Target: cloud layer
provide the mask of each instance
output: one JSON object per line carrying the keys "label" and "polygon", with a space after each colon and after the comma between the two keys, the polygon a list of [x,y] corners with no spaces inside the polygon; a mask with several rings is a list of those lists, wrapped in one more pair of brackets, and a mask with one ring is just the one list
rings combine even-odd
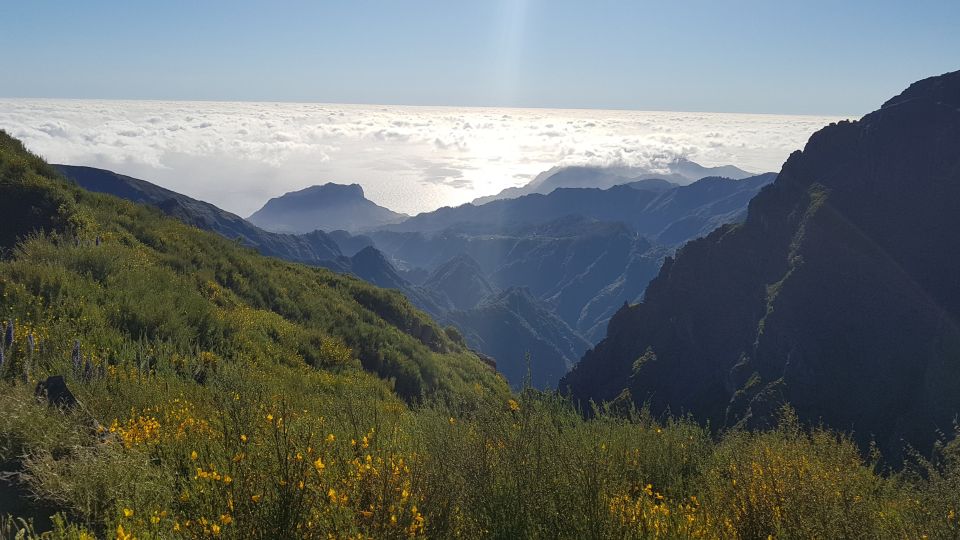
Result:
{"label": "cloud layer", "polygon": [[397,211],[414,213],[460,203],[528,182],[535,174],[555,166],[576,164],[654,166],[681,155],[705,165],[733,164],[750,171],[777,170],[790,152],[801,147],[812,132],[840,118],[830,117],[620,111],[422,107],[318,104],[0,99],[0,127],[52,162],[101,167],[138,177],[213,203],[246,217],[271,197],[311,185],[329,182],[360,183],[370,199]]}

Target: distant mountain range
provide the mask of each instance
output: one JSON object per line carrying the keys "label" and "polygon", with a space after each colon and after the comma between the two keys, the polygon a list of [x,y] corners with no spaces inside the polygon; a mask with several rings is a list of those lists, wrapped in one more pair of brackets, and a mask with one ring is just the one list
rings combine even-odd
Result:
{"label": "distant mountain range", "polygon": [[570,166],[556,167],[540,174],[525,186],[505,189],[498,194],[475,199],[472,204],[479,205],[502,199],[509,199],[537,193],[548,194],[559,188],[595,188],[604,189],[619,185],[646,180],[653,180],[652,186],[658,182],[685,185],[705,177],[714,176],[736,179],[741,179],[754,175],[734,166],[706,167],[684,158],[677,158],[657,168],[626,167]]}
{"label": "distant mountain range", "polygon": [[[147,203],[187,223],[225,235],[265,254],[356,275],[375,285],[400,291],[439,322],[458,326],[471,347],[494,357],[515,386],[526,373],[525,353],[530,353],[530,381],[539,388],[551,387],[604,332],[608,318],[625,302],[638,302],[647,283],[676,244],[709,231],[721,223],[741,219],[748,200],[774,177],[770,174],[743,179],[705,178],[684,187],[661,179],[622,178],[631,183],[610,188],[560,188],[547,195],[536,194],[487,204],[446,208],[394,223],[405,216],[388,211],[365,199],[360,186],[319,185],[271,200],[250,219],[280,230],[296,229],[312,231],[304,234],[273,233],[214,206],[133,178],[87,167],[58,166],[62,172],[86,189],[110,193],[130,200]],[[362,228],[368,232],[359,235],[349,232]]]}
{"label": "distant mountain range", "polygon": [[812,135],[802,152],[791,154],[775,181],[752,200],[744,224],[723,226],[704,238],[690,242],[665,263],[647,289],[644,302],[618,310],[605,337],[560,384],[583,402],[630,396],[635,403],[649,405],[653,412],[690,413],[714,427],[771,425],[786,403],[805,421],[851,431],[864,448],[874,441],[888,457],[902,456],[904,442],[926,452],[933,445],[935,433],[952,434],[960,406],[960,216],[960,71],[920,81],[858,121],[833,124]]}
{"label": "distant mountain range", "polygon": [[535,194],[478,205],[468,204],[452,208],[448,207],[417,215],[397,224],[379,227],[378,231],[415,232],[429,233],[453,229],[480,234],[513,226],[542,223],[575,214],[594,220],[621,223],[659,243],[674,245],[708,233],[721,224],[741,220],[750,199],[775,178],[775,174],[767,173],[738,180],[709,176],[685,186],[649,181],[638,181],[605,189],[595,188],[559,188],[547,195]]}
{"label": "distant mountain range", "polygon": [[284,233],[307,233],[317,230],[332,230],[341,229],[349,231],[356,231],[401,221],[408,217],[404,214],[397,213],[376,204],[365,198],[362,187],[358,184],[344,185],[329,183],[323,185],[313,186],[278,197],[269,200],[263,207],[248,218],[250,222],[266,230]]}

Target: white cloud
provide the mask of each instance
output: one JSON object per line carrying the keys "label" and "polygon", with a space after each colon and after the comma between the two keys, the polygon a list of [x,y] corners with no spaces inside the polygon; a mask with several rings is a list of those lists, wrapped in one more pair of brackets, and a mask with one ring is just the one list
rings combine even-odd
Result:
{"label": "white cloud", "polygon": [[369,106],[313,104],[1,99],[0,128],[23,140],[30,149],[55,162],[103,167],[142,178],[219,205],[244,216],[250,214],[272,196],[321,182],[360,183],[370,199],[407,214],[461,203],[517,185],[553,166],[583,164],[657,167],[680,155],[706,165],[733,164],[751,171],[777,170],[790,152],[801,147],[812,132],[839,118],[826,117],[619,111]]}

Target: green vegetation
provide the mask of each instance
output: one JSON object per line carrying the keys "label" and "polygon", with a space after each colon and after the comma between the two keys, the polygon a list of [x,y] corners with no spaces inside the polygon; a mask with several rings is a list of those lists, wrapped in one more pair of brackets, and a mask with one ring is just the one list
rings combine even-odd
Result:
{"label": "green vegetation", "polygon": [[[0,240],[5,248],[0,265],[0,323],[12,322],[10,340],[4,334],[0,387],[0,467],[18,473],[36,499],[33,507],[60,511],[50,522],[38,509],[34,526],[13,517],[0,522],[0,538],[36,537],[42,528],[53,538],[661,538],[960,537],[956,514],[960,500],[960,450],[949,445],[897,473],[884,471],[842,434],[802,428],[788,410],[775,431],[731,431],[716,440],[709,430],[687,419],[654,420],[645,412],[622,408],[598,409],[588,421],[564,399],[528,390],[516,395],[464,346],[458,332],[441,329],[397,295],[330,272],[276,261],[161,216],[159,212],[71,187],[11,137],[0,134]],[[53,374],[63,374],[80,405],[59,410],[34,396],[35,383]]]}

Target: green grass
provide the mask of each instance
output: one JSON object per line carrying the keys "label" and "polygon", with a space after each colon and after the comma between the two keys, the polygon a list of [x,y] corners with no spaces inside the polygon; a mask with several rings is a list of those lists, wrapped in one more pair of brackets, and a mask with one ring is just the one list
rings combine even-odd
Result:
{"label": "green grass", "polygon": [[[767,538],[959,538],[956,513],[960,500],[960,453],[950,444],[896,472],[885,470],[840,433],[801,427],[787,410],[779,428],[764,432],[731,431],[718,438],[689,418],[659,419],[623,407],[599,408],[587,419],[561,397],[527,390],[512,396],[503,382],[464,347],[457,333],[440,329],[401,296],[334,273],[261,257],[228,241],[169,220],[153,210],[74,188],[9,136],[0,133],[0,250],[0,322],[15,320],[15,335],[0,368],[0,465],[19,474],[36,500],[35,525],[13,518],[0,521],[0,538],[37,538],[102,538]],[[36,381],[62,373],[81,404],[63,412],[34,398]],[[76,370],[71,359],[75,340],[92,368]],[[39,509],[60,510],[51,521]]]}

